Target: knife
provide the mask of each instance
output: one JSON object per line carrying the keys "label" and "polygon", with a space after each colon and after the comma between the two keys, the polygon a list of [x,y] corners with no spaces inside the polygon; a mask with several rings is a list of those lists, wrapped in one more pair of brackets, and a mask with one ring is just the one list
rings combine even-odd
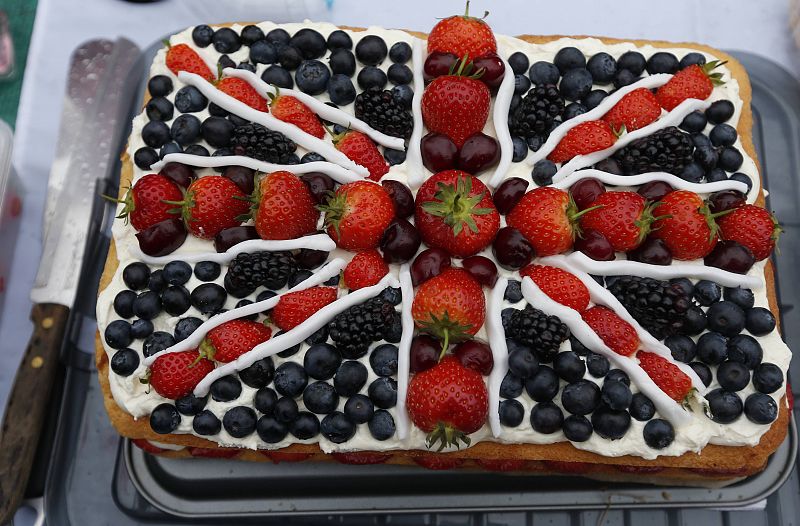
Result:
{"label": "knife", "polygon": [[140,50],[130,40],[91,41],[78,48],[72,57],[56,155],[48,184],[47,208],[44,215],[42,257],[31,294],[33,332],[14,381],[0,432],[0,525],[10,521],[24,494],[55,378],[60,366],[59,354],[65,339],[71,309],[76,299],[98,180],[111,177],[131,105],[138,78],[132,72],[140,56]]}

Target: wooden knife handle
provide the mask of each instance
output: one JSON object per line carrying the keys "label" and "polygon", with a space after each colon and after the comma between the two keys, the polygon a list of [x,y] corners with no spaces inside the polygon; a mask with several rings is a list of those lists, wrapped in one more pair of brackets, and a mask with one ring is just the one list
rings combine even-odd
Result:
{"label": "wooden knife handle", "polygon": [[16,375],[5,412],[0,433],[0,525],[11,521],[24,496],[44,418],[51,396],[52,385],[59,366],[59,354],[64,337],[70,309],[62,305],[46,303],[34,305],[31,314],[34,330]]}

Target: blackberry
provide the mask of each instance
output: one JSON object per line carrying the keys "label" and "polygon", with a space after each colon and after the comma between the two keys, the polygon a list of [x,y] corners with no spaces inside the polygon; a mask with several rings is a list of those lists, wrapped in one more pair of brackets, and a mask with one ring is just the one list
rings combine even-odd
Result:
{"label": "blackberry", "polygon": [[678,175],[682,173],[686,165],[693,161],[693,143],[689,135],[672,126],[660,130],[649,136],[634,141],[616,153],[614,157],[622,167],[625,174],[630,175],[656,171],[663,171]]}
{"label": "blackberry", "polygon": [[516,310],[512,315],[506,331],[506,336],[532,348],[541,362],[550,362],[557,354],[561,343],[567,339],[570,334],[566,325],[556,316],[549,316],[527,304],[523,310]]}
{"label": "blackberry", "polygon": [[289,276],[295,272],[295,263],[290,253],[286,252],[255,252],[238,254],[230,263],[227,275],[232,285],[240,289],[253,290],[262,285],[272,290],[277,290],[286,286]]}
{"label": "blackberry", "polygon": [[354,306],[335,316],[333,320],[328,324],[329,334],[338,349],[345,358],[356,359],[366,354],[371,343],[382,340],[390,327],[395,314],[395,310],[393,305],[380,297],[375,297],[359,305]]}
{"label": "blackberry", "polygon": [[371,87],[358,95],[355,99],[355,116],[364,121],[375,129],[391,136],[405,138],[410,137],[413,127],[413,118],[410,112],[395,100],[393,93],[389,90],[382,90],[377,87]]}
{"label": "blackberry", "polygon": [[609,286],[610,292],[618,299],[634,318],[648,331],[660,340],[682,331],[686,318],[686,314],[693,305],[689,296],[676,284],[651,278],[646,278],[635,276],[621,276]]}
{"label": "blackberry", "polygon": [[547,136],[552,128],[554,122],[561,114],[565,107],[564,99],[554,85],[537,85],[524,96],[521,102],[510,115],[509,122],[509,128],[513,136],[520,136],[527,139],[536,136]]}
{"label": "blackberry", "polygon": [[232,134],[231,145],[236,155],[243,155],[263,161],[279,164],[288,164],[296,149],[295,143],[279,132],[270,130],[261,125],[254,123],[249,123],[235,127]]}

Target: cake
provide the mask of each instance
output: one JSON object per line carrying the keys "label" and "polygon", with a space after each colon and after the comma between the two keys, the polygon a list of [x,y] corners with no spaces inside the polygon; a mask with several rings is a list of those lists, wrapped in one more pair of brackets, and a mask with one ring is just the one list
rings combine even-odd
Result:
{"label": "cake", "polygon": [[97,368],[108,414],[118,432],[148,452],[174,457],[218,457],[251,460],[410,464],[430,468],[578,474],[596,478],[667,484],[721,485],[759,472],[786,436],[789,413],[785,378],[791,356],[778,331],[774,279],[769,259],[781,228],[765,205],[751,134],[750,85],[741,65],[723,52],[701,45],[579,37],[494,35],[485,20],[464,15],[439,20],[429,35],[385,28],[339,28],[325,23],[199,25],[173,35],[153,60],[142,112],[136,116],[122,166],[118,213],[97,305]]}

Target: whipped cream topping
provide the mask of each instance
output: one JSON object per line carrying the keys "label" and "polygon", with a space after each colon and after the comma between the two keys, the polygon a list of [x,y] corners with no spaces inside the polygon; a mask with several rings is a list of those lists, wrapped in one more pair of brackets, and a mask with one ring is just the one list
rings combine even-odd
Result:
{"label": "whipped cream topping", "polygon": [[514,94],[515,82],[515,77],[511,68],[506,59],[501,57],[505,68],[504,77],[499,87],[493,108],[492,116],[494,123],[500,123],[501,125],[495,127],[496,137],[500,151],[500,158],[495,169],[488,182],[489,186],[494,187],[498,185],[502,180],[512,161],[513,155],[513,141],[508,126],[503,124],[508,121],[511,100]]}
{"label": "whipped cream topping", "polygon": [[499,277],[489,296],[486,313],[486,328],[493,359],[493,367],[488,379],[489,419],[489,424],[494,437],[499,437],[503,431],[498,412],[495,408],[499,408],[500,400],[500,388],[503,380],[508,370],[508,352],[501,314],[503,308],[505,291],[508,284],[508,279],[504,277]]}
{"label": "whipped cream topping", "polygon": [[401,315],[403,329],[398,348],[397,393],[397,414],[395,418],[396,422],[398,438],[404,441],[408,436],[411,423],[406,408],[406,396],[408,388],[410,365],[410,351],[413,338],[415,325],[412,314],[414,292],[409,264],[405,263],[401,267],[399,273],[399,280],[402,298]]}
{"label": "whipped cream topping", "polygon": [[412,101],[412,114],[414,121],[414,125],[407,151],[407,163],[409,170],[407,181],[412,190],[417,188],[424,182],[425,170],[422,160],[420,143],[424,130],[421,108],[421,100],[425,85],[423,69],[426,55],[425,44],[421,39],[415,38],[412,45],[412,67],[414,87],[414,93]]}
{"label": "whipped cream topping", "polygon": [[588,178],[595,178],[606,185],[628,187],[641,185],[655,181],[665,182],[677,190],[685,190],[700,194],[706,194],[726,190],[734,190],[747,194],[747,185],[742,182],[730,179],[703,183],[692,183],[668,172],[649,172],[633,175],[618,175],[594,169],[583,169],[570,174],[552,185],[553,187],[566,190],[579,181]]}

